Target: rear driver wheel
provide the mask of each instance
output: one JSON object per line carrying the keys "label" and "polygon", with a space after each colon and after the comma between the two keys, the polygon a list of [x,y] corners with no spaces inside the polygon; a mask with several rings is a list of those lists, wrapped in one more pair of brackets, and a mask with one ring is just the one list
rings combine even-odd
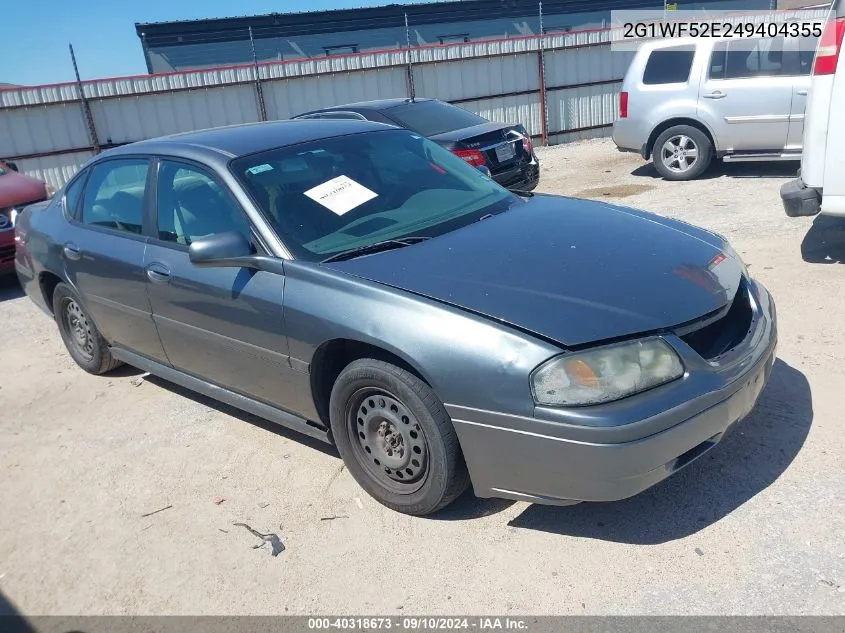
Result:
{"label": "rear driver wheel", "polygon": [[342,371],[333,387],[330,403],[330,417],[332,433],[340,454],[353,477],[373,498],[391,509],[411,515],[424,515],[432,513],[448,505],[468,487],[469,479],[456,434],[446,410],[429,386],[412,374],[392,364],[372,359],[362,359],[353,362]]}
{"label": "rear driver wheel", "polygon": [[713,146],[708,137],[700,130],[691,126],[679,125],[666,130],[659,135],[655,142],[653,150],[653,159],[656,170],[667,180],[678,181],[695,179],[704,173],[711,163],[713,155]]}
{"label": "rear driver wheel", "polygon": [[98,375],[111,371],[123,364],[111,355],[108,344],[94,325],[75,292],[67,284],[59,283],[55,288],[53,295],[53,313],[66,348],[76,363],[87,372]]}

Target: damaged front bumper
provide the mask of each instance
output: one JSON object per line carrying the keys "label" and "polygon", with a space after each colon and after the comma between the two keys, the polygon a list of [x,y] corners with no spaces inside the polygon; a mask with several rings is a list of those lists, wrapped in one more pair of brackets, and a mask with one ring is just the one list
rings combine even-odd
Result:
{"label": "damaged front bumper", "polygon": [[[777,338],[775,307],[766,290],[758,284],[759,314],[734,364],[722,370],[712,368],[702,359],[699,369],[693,369],[675,386],[666,386],[605,406],[605,424],[588,426],[559,422],[548,410],[536,409],[534,418],[446,405],[456,429],[477,497],[506,498],[551,505],[568,505],[582,501],[614,501],[634,496],[675,473],[715,447],[732,427],[750,413],[769,378],[774,364]],[[683,401],[669,397],[674,392],[698,394]],[[630,422],[631,411],[651,413]]]}

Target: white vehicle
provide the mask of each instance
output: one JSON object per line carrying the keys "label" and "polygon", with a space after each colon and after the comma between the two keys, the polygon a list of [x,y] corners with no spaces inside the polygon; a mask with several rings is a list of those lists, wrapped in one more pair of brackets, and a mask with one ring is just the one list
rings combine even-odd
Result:
{"label": "white vehicle", "polygon": [[810,91],[806,111],[803,143],[804,147],[799,178],[782,185],[781,196],[786,214],[791,217],[821,214],[845,217],[845,60],[845,55],[841,55],[845,30],[845,0],[836,0],[833,4],[824,32],[819,42],[815,57]]}

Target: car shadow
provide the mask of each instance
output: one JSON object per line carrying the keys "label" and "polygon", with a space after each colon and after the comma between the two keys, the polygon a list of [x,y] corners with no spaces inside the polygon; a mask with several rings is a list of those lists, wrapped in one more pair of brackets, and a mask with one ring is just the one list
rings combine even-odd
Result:
{"label": "car shadow", "polygon": [[689,536],[722,519],[774,483],[795,458],[805,441],[813,420],[812,394],[809,382],[800,371],[779,360],[775,364],[768,384],[751,414],[728,434],[718,447],[670,478],[632,498],[612,503],[587,503],[566,507],[530,506],[508,524],[515,527],[563,535],[622,543],[650,545],[664,543]]}
{"label": "car shadow", "polygon": [[144,373],[142,370],[130,365],[124,364],[107,373],[107,377],[112,378],[125,378],[138,376]]}
{"label": "car shadow", "polygon": [[[150,375],[144,379],[155,385],[176,394],[267,431],[286,438],[333,457],[341,459],[334,445],[330,445],[305,435],[208,397],[156,376]],[[515,502],[498,499],[482,499],[475,497],[470,489],[446,508],[426,518],[446,521],[453,520],[468,520],[492,515],[502,511]]]}
{"label": "car shadow", "polygon": [[481,518],[498,514],[513,505],[515,501],[503,499],[484,499],[474,496],[471,486],[465,493],[445,508],[433,514],[422,518],[440,521],[463,521]]}
{"label": "car shadow", "polygon": [[24,293],[23,289],[15,275],[7,275],[0,277],[0,302],[16,299],[23,297]]}
{"label": "car shadow", "polygon": [[317,450],[331,456],[340,458],[334,446],[247,412],[176,384],[154,375],[148,375],[145,380],[161,388],[183,397],[260,428]]}
{"label": "car shadow", "polygon": [[809,263],[831,264],[836,263],[845,264],[845,218],[818,215],[801,243],[801,253],[803,260]]}
{"label": "car shadow", "polygon": [[27,619],[17,608],[7,596],[0,590],[0,629],[5,633],[35,633],[36,630]]}
{"label": "car shadow", "polygon": [[[731,178],[795,178],[798,170],[798,162],[787,161],[781,162],[758,162],[726,163],[714,160],[708,169],[695,180],[704,180],[713,179],[725,176]],[[630,173],[634,176],[656,179],[662,179],[651,161],[638,167]]]}

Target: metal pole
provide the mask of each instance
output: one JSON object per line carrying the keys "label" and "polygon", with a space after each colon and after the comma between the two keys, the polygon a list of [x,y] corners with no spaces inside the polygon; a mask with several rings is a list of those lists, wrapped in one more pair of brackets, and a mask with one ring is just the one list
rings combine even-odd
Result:
{"label": "metal pole", "polygon": [[407,73],[407,88],[409,99],[414,102],[415,96],[415,89],[414,78],[411,54],[411,42],[408,15],[406,11],[404,15],[407,47],[406,51]]}
{"label": "metal pole", "polygon": [[69,43],[69,48],[76,79],[76,83],[83,114],[87,123],[89,138],[95,154],[100,153],[100,145],[94,121],[89,103],[84,92],[73,47]]}
{"label": "metal pole", "polygon": [[544,35],[542,2],[539,2],[539,28],[538,51],[540,106],[541,136],[541,143],[544,147],[548,145],[548,125],[547,102],[547,96],[545,76]]}
{"label": "metal pole", "polygon": [[255,86],[259,110],[260,121],[267,121],[266,108],[260,74],[254,42],[252,27],[250,25],[249,29],[249,33],[255,80]]}

